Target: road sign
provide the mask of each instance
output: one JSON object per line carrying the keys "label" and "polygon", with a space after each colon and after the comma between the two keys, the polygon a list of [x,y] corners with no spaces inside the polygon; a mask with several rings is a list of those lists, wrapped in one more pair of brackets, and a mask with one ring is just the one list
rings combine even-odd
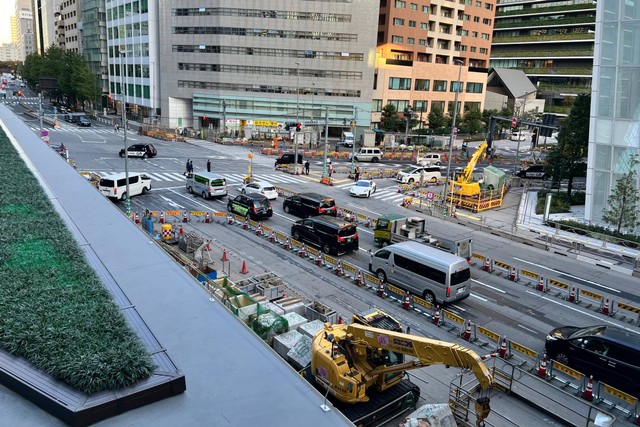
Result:
{"label": "road sign", "polygon": [[41,135],[42,137],[46,137],[50,134],[49,133],[47,129],[42,129],[41,131]]}
{"label": "road sign", "polygon": [[434,197],[434,193],[430,191],[428,193],[427,191],[426,197],[428,200],[432,200]]}
{"label": "road sign", "polygon": [[516,128],[517,124],[517,118],[513,117],[515,118],[512,118],[512,127],[515,128]]}

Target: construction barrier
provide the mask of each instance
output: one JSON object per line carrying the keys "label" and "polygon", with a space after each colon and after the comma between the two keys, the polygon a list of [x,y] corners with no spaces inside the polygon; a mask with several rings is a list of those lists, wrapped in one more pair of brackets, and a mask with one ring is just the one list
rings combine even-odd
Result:
{"label": "construction barrier", "polygon": [[[555,360],[551,360],[550,369],[550,379],[559,381],[562,385],[561,388],[565,388],[569,385],[579,391],[584,387],[585,380],[585,376],[580,372],[569,367]],[[563,377],[557,376],[562,373]],[[570,379],[565,378],[564,376],[570,377]]]}
{"label": "construction barrier", "polygon": [[638,406],[637,408],[638,399],[633,396],[618,389],[599,381],[596,394],[599,402],[607,401],[607,403],[615,405],[620,410],[626,411],[629,415],[634,414],[638,414]]}
{"label": "construction barrier", "polygon": [[496,344],[499,343],[501,336],[498,334],[488,329],[481,326],[477,326],[476,331],[477,329],[477,333],[483,335],[487,337],[492,341],[496,343]]}

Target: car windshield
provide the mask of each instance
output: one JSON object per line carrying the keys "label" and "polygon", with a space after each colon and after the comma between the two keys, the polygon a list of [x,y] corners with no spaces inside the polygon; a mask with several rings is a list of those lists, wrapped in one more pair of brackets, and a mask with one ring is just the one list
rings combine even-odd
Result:
{"label": "car windshield", "polygon": [[269,201],[265,198],[263,199],[255,200],[255,205],[260,207],[269,208],[270,206],[270,205]]}
{"label": "car windshield", "polygon": [[362,187],[368,187],[370,186],[369,181],[357,181],[355,184],[355,186]]}
{"label": "car windshield", "polygon": [[341,228],[338,233],[339,236],[342,237],[346,237],[354,235],[356,231],[356,227],[354,226],[348,226]]}
{"label": "car windshield", "polygon": [[402,171],[403,173],[407,173],[409,174],[415,171],[415,168],[413,167],[405,167]]}
{"label": "car windshield", "polygon": [[602,336],[605,332],[606,326],[599,325],[599,326],[588,327],[579,329],[571,334],[568,338],[574,338],[588,336]]}
{"label": "car windshield", "polygon": [[275,191],[275,187],[271,186],[266,186],[268,187],[263,187],[263,191]]}
{"label": "car windshield", "polygon": [[325,208],[330,208],[336,205],[333,199],[325,199],[321,201],[320,206],[320,207]]}

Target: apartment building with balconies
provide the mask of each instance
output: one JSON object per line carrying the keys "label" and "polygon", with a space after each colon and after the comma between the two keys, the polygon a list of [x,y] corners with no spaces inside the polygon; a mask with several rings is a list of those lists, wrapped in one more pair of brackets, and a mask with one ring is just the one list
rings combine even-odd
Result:
{"label": "apartment building with balconies", "polygon": [[521,69],[538,88],[538,98],[545,99],[545,112],[567,114],[571,106],[571,99],[581,93],[589,93],[591,89],[593,62],[596,4],[594,0],[498,0],[493,35],[490,64],[492,68]]}
{"label": "apartment building with balconies", "polygon": [[457,111],[461,114],[471,110],[482,110],[488,72],[496,0],[380,0],[374,88],[372,107],[372,123],[380,123],[382,107],[391,103],[401,113],[410,107],[416,113],[421,127],[427,125],[427,118],[430,111],[438,109],[449,115],[453,116],[455,95],[460,80],[460,86]]}

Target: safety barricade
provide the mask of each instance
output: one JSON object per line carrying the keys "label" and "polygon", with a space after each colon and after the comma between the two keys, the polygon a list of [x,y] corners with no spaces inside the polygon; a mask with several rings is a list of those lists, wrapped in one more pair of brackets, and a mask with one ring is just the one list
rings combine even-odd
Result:
{"label": "safety barricade", "polygon": [[[482,335],[490,340],[490,342],[484,342],[480,345],[484,347],[493,343],[497,344],[499,343],[501,336],[498,334],[484,327],[478,325],[476,329],[477,335],[481,335]],[[481,338],[478,336],[479,340]]]}
{"label": "safety barricade", "polygon": [[355,266],[349,263],[343,261],[342,265],[344,274],[345,277],[350,278],[354,278],[356,275],[359,269]]}
{"label": "safety barricade", "polygon": [[[581,297],[587,298],[598,304],[598,307],[603,301],[603,296],[594,292],[588,290],[582,289],[581,290]],[[587,303],[587,308],[593,307],[593,303]]]}
{"label": "safety barricade", "polygon": [[480,265],[483,265],[485,257],[481,254],[473,252],[471,256],[471,265],[475,265],[478,263],[480,263]]}
{"label": "safety barricade", "polygon": [[431,316],[433,309],[433,304],[419,297],[414,297],[414,310],[418,311],[424,314]]}
{"label": "safety barricade", "polygon": [[387,296],[400,302],[402,301],[403,296],[405,293],[405,291],[393,285],[387,283],[386,286],[386,290]]}
{"label": "safety barricade", "polygon": [[171,222],[175,223],[180,221],[182,216],[182,211],[176,210],[174,211],[165,211],[165,221],[167,222]]}
{"label": "safety barricade", "polygon": [[523,269],[519,269],[519,274],[522,280],[527,280],[527,281],[526,285],[530,286],[535,283],[536,284],[537,284],[540,278],[539,274],[535,272]]}
{"label": "safety barricade", "polygon": [[638,399],[631,395],[626,393],[603,382],[599,382],[596,390],[597,402],[606,404],[610,407],[614,407],[628,416],[638,417]]}
{"label": "safety barricade", "polygon": [[586,377],[582,373],[563,364],[555,360],[551,360],[550,367],[549,379],[556,382],[559,382],[562,389],[569,387],[573,389],[578,393],[584,390]]}
{"label": "safety barricade", "polygon": [[626,316],[628,313],[630,321],[640,325],[640,308],[624,303],[618,301],[618,308],[621,310],[625,310],[621,315],[621,320],[626,320]]}
{"label": "safety barricade", "polygon": [[223,212],[213,212],[213,217],[216,222],[220,222],[223,223],[226,221],[227,217],[227,213]]}
{"label": "safety barricade", "polygon": [[499,277],[503,274],[508,275],[511,269],[511,265],[500,261],[494,260],[493,263],[493,269],[497,269],[496,273]]}
{"label": "safety barricade", "polygon": [[513,341],[509,341],[508,345],[510,357],[511,362],[519,366],[523,366],[524,365],[535,361],[538,357],[538,353],[535,351],[523,345]]}
{"label": "safety barricade", "polygon": [[453,332],[457,329],[464,328],[464,319],[456,314],[447,310],[442,310],[442,318],[443,320],[440,326],[444,326],[449,332]]}
{"label": "safety barricade", "polygon": [[554,296],[560,297],[567,294],[568,289],[569,290],[570,286],[569,284],[555,279],[548,279],[547,281],[548,287],[551,288],[556,291]]}
{"label": "safety barricade", "polygon": [[206,212],[204,211],[190,211],[189,213],[189,217],[198,222],[204,222],[204,219],[206,215]]}

